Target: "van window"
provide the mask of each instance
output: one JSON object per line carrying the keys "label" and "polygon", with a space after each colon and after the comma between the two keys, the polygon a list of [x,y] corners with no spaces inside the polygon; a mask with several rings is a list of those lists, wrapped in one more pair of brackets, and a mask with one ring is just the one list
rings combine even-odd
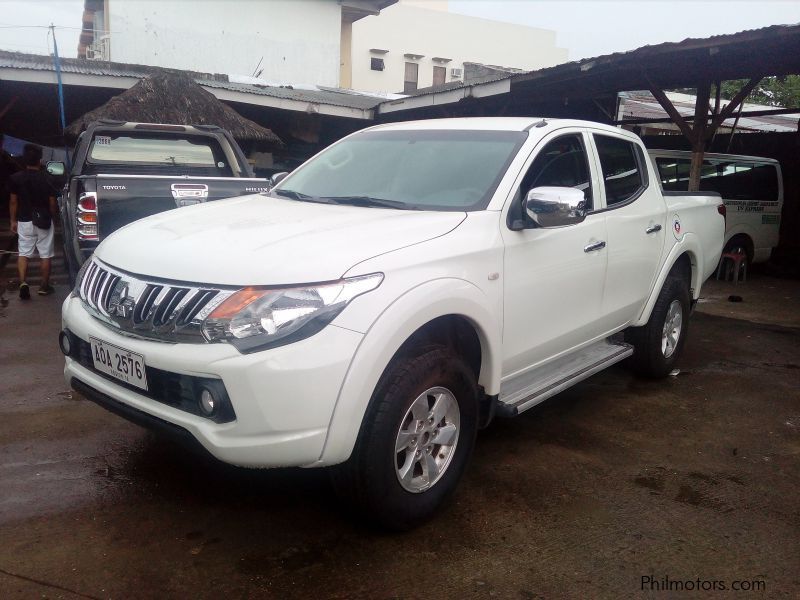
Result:
{"label": "van window", "polygon": [[[778,201],[778,183],[777,172],[774,165],[722,159],[704,160],[701,171],[700,190],[717,192],[725,199],[744,200]],[[658,157],[656,161],[663,189],[671,191],[687,191],[691,159]]]}
{"label": "van window", "polygon": [[636,144],[619,138],[594,134],[594,138],[600,160],[606,194],[606,203],[608,207],[627,202],[636,196],[645,186],[644,181],[637,158],[637,148]]}

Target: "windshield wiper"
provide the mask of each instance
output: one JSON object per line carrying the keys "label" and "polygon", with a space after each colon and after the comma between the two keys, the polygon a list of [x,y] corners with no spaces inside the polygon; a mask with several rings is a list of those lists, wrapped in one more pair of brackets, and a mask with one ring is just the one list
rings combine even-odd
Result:
{"label": "windshield wiper", "polygon": [[334,203],[327,200],[329,199],[304,194],[293,190],[283,189],[272,190],[273,194],[295,200],[309,202],[313,202],[325,204],[332,204]]}
{"label": "windshield wiper", "polygon": [[399,201],[385,199],[375,198],[368,196],[340,196],[338,197],[326,197],[331,203],[353,205],[357,206],[391,208],[406,210],[412,208],[409,204]]}

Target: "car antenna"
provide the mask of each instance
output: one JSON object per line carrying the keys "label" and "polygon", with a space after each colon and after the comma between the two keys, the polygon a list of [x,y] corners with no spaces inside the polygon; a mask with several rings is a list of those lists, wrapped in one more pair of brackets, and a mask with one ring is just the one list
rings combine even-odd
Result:
{"label": "car antenna", "polygon": [[535,122],[537,123],[532,124],[525,128],[526,132],[532,128],[539,128],[544,127],[548,125],[546,119],[542,118],[541,121]]}

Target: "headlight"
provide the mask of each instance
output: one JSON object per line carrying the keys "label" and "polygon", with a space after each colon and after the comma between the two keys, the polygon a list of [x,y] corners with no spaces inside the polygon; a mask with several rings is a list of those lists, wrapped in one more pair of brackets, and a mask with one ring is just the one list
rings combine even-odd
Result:
{"label": "headlight", "polygon": [[75,296],[80,297],[79,291],[82,283],[83,278],[88,268],[92,262],[92,258],[88,258],[83,264],[76,275],[75,284],[73,288],[72,292]]}
{"label": "headlight", "polygon": [[203,322],[203,334],[209,342],[227,342],[246,353],[291,343],[315,334],[333,320],[354,298],[378,287],[383,279],[383,274],[377,273],[364,276],[345,279],[336,282],[283,289],[245,288],[233,294],[215,308]]}

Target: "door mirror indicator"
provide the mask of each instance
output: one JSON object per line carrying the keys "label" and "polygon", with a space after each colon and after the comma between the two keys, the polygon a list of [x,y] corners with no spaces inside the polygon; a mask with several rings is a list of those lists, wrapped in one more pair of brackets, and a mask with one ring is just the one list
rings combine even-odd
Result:
{"label": "door mirror indicator", "polygon": [[50,175],[57,176],[61,176],[65,174],[66,168],[64,163],[59,161],[51,161],[46,164],[46,170]]}
{"label": "door mirror indicator", "polygon": [[525,201],[525,211],[529,218],[539,227],[560,227],[579,223],[584,220],[587,212],[584,192],[580,189],[565,187],[537,187],[528,192]]}

